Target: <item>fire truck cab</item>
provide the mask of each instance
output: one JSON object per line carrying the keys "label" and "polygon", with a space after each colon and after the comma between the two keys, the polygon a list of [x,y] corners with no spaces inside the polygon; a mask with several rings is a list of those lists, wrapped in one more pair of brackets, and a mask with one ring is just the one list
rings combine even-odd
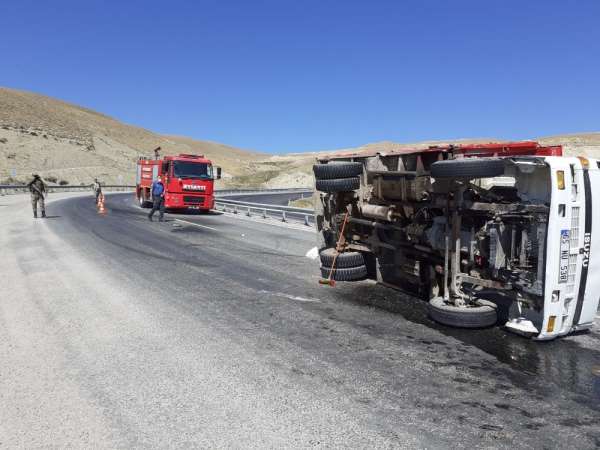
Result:
{"label": "fire truck cab", "polygon": [[370,278],[417,294],[429,301],[428,310],[432,319],[449,326],[476,328],[499,324],[514,332],[541,340],[546,340],[591,327],[596,317],[600,294],[600,258],[600,210],[595,196],[600,192],[600,161],[581,157],[564,157],[560,146],[542,146],[534,142],[437,146],[421,149],[339,155],[319,159],[314,168],[318,197],[316,222],[320,237],[321,274],[342,282]]}
{"label": "fire truck cab", "polygon": [[192,209],[207,211],[214,208],[214,181],[221,178],[221,167],[213,167],[212,162],[201,155],[181,154],[176,156],[165,156],[161,159],[147,159],[141,156],[137,162],[136,185],[136,197],[141,207],[150,207],[152,203],[151,188],[153,182],[161,175],[165,188],[165,209],[177,210]]}

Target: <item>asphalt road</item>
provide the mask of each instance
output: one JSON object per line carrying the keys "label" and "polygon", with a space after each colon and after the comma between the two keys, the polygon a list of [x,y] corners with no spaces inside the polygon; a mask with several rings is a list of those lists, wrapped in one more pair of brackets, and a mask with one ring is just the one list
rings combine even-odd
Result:
{"label": "asphalt road", "polygon": [[31,220],[26,198],[0,197],[0,237],[3,287],[0,308],[0,448],[58,447],[131,448],[219,447],[506,448],[592,448],[600,446],[600,379],[592,373],[600,363],[600,333],[596,331],[547,343],[529,341],[496,328],[464,332],[439,326],[427,319],[424,303],[410,296],[367,282],[326,287],[318,286],[318,263],[304,256],[316,244],[313,233],[264,224],[258,220],[219,214],[182,216],[169,215],[166,223],[150,223],[129,194],[108,195],[106,217],[96,214],[92,197],[69,197],[49,204],[49,220]]}

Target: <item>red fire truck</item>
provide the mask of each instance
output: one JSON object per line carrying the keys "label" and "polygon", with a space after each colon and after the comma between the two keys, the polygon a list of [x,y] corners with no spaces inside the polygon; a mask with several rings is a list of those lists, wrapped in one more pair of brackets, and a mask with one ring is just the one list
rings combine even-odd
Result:
{"label": "red fire truck", "polygon": [[141,156],[137,162],[136,185],[136,195],[141,208],[147,208],[152,206],[151,187],[153,182],[161,175],[165,188],[165,208],[175,210],[192,209],[207,211],[214,208],[214,180],[221,178],[221,167],[213,167],[212,162],[201,155],[182,154],[175,156],[165,156],[161,159],[147,159]]}

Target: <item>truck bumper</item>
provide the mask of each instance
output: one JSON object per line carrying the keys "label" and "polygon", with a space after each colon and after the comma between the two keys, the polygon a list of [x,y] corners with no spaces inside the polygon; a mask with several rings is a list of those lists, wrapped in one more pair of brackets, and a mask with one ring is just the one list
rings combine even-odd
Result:
{"label": "truck bumper", "polygon": [[192,209],[209,210],[214,208],[214,196],[210,195],[206,195],[169,193],[165,197],[165,208],[170,209]]}

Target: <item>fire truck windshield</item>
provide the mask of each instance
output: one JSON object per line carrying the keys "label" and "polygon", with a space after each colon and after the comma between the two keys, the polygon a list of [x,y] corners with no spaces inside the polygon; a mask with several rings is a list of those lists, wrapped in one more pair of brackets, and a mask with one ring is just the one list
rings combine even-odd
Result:
{"label": "fire truck windshield", "polygon": [[190,178],[213,179],[212,165],[205,163],[185,162],[179,161],[175,161],[173,169],[173,176],[180,178]]}

